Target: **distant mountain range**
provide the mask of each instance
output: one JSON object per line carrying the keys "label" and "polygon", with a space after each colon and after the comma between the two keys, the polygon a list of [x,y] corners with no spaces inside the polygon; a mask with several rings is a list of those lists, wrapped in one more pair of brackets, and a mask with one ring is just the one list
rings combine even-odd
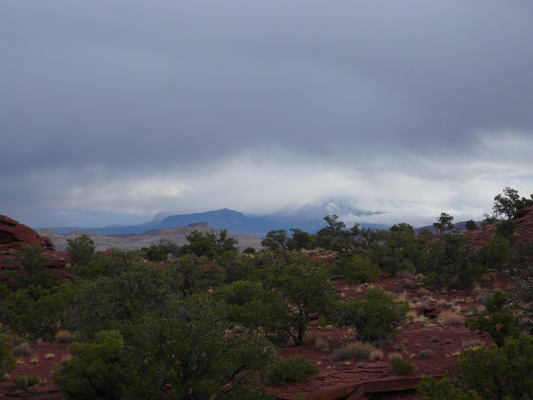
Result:
{"label": "distant mountain range", "polygon": [[[48,228],[58,233],[65,234],[76,231],[106,235],[117,234],[140,234],[150,230],[162,229],[180,226],[186,226],[194,223],[207,222],[209,226],[218,229],[228,229],[228,233],[245,233],[263,238],[270,230],[297,228],[310,233],[314,233],[325,226],[324,216],[336,214],[340,220],[345,221],[367,215],[380,214],[376,212],[372,213],[359,211],[351,205],[349,201],[335,200],[329,200],[321,203],[294,203],[280,209],[270,215],[262,216],[245,216],[243,213],[225,208],[220,210],[210,211],[202,213],[171,215],[167,212],[157,214],[152,221],[140,225],[108,226],[97,228],[71,227],[55,227]],[[360,223],[362,227],[379,228],[385,228],[385,225]],[[351,225],[347,222],[348,227]]]}

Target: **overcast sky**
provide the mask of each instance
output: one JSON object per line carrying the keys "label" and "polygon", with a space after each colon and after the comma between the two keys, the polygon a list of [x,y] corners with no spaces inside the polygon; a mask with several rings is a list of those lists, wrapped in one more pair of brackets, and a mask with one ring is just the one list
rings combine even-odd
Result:
{"label": "overcast sky", "polygon": [[268,214],[292,202],[319,201],[328,198],[348,198],[363,211],[385,212],[365,221],[391,223],[406,221],[416,225],[430,223],[443,211],[455,215],[455,220],[480,219],[491,210],[494,196],[510,185],[526,197],[533,191],[533,1],[406,1],[282,0],[129,1],[86,0],[12,1],[0,1],[0,212],[33,227],[54,226],[96,226],[149,221],[156,212],[193,213],[225,208],[253,214]]}

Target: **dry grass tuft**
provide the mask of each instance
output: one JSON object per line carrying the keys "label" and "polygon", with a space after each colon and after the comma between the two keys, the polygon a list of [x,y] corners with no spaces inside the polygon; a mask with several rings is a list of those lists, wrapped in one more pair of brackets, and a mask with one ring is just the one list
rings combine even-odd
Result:
{"label": "dry grass tuft", "polygon": [[460,325],[464,324],[464,320],[463,316],[453,312],[445,312],[447,311],[443,312],[438,316],[437,321],[440,325]]}
{"label": "dry grass tuft", "polygon": [[369,359],[371,353],[377,350],[374,346],[368,343],[360,342],[356,341],[356,342],[349,343],[339,348],[334,351],[334,359],[342,361],[352,359]]}
{"label": "dry grass tuft", "polygon": [[484,343],[478,340],[474,339],[473,340],[467,341],[462,341],[462,347],[465,348],[471,349],[474,348],[478,348],[484,346]]}
{"label": "dry grass tuft", "polygon": [[403,358],[402,354],[397,352],[391,352],[393,353],[389,353],[388,357],[391,362],[395,359],[399,358]]}
{"label": "dry grass tuft", "polygon": [[14,347],[13,346],[12,352],[13,356],[17,357],[24,356],[28,356],[32,354],[31,349],[28,343],[23,343]]}
{"label": "dry grass tuft", "polygon": [[74,340],[75,335],[71,332],[67,330],[58,330],[55,334],[55,339],[57,343],[59,343],[70,342]]}
{"label": "dry grass tuft", "polygon": [[375,350],[370,353],[368,359],[371,361],[375,361],[382,360],[384,356],[383,352],[380,350]]}
{"label": "dry grass tuft", "polygon": [[423,349],[425,350],[421,350],[416,356],[417,358],[422,359],[426,359],[431,357],[435,354],[434,353],[432,350],[428,349]]}

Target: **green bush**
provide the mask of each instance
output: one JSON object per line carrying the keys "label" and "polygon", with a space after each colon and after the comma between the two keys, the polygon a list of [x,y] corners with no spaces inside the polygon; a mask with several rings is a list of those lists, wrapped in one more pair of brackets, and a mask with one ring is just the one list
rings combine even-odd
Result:
{"label": "green bush", "polygon": [[457,380],[456,385],[464,390],[474,390],[486,400],[498,400],[506,398],[513,399],[525,399],[524,394],[533,394],[533,381],[532,377],[533,371],[533,336],[522,335],[518,338],[507,337],[502,347],[493,346],[466,350],[459,357],[456,369]]}
{"label": "green bush", "polygon": [[70,398],[96,398],[116,399],[121,398],[127,385],[132,382],[133,376],[124,357],[124,342],[121,334],[117,331],[101,331],[96,334],[94,343],[73,343],[69,348],[73,358],[66,365],[54,374],[54,380],[58,387]]}
{"label": "green bush", "polygon": [[18,389],[22,390],[26,390],[30,387],[37,386],[40,382],[40,378],[36,375],[26,376],[28,375],[24,375],[14,379],[14,382]]}
{"label": "green bush", "polygon": [[267,384],[274,385],[281,385],[286,383],[299,382],[309,377],[319,373],[319,369],[311,364],[308,360],[302,357],[295,357],[297,358],[284,359],[280,359],[267,368],[264,374],[264,379]]}
{"label": "green bush", "polygon": [[75,239],[67,239],[67,251],[69,254],[71,263],[74,265],[86,264],[91,261],[95,253],[95,243],[87,234],[83,234]]}
{"label": "green bush", "polygon": [[408,360],[404,360],[403,358],[397,357],[399,358],[395,358],[392,360],[393,372],[397,375],[408,375],[412,374],[413,366]]}
{"label": "green bush", "polygon": [[488,297],[485,303],[488,315],[479,316],[476,320],[470,319],[465,324],[471,331],[488,332],[496,344],[500,347],[504,345],[504,341],[506,337],[517,337],[521,334],[518,326],[518,321],[510,311],[506,307],[508,295],[500,291],[496,291],[492,296]]}
{"label": "green bush", "polygon": [[[480,256],[479,252],[474,249],[472,243],[472,238],[465,235],[444,233],[428,254],[427,263],[425,269],[419,271],[427,274],[430,279],[426,280],[425,285],[437,287],[446,285],[453,286],[465,286],[479,279],[491,266],[487,263],[485,258]],[[491,254],[489,258],[494,261],[495,255]],[[431,276],[429,272],[436,274]],[[439,280],[437,276],[442,277]],[[487,253],[492,253],[492,250]]]}
{"label": "green bush", "polygon": [[16,364],[16,360],[12,354],[12,348],[13,344],[10,337],[6,334],[0,333],[0,379],[7,373],[11,372],[15,368]]}
{"label": "green bush", "polygon": [[417,387],[417,393],[422,395],[422,400],[480,400],[480,397],[472,390],[466,393],[462,390],[454,387],[446,376],[439,382],[432,377],[422,377]]}
{"label": "green bush", "polygon": [[417,388],[418,393],[422,395],[422,400],[435,400],[439,399],[452,400],[458,399],[475,400],[482,398],[486,400],[529,400],[528,395],[533,394],[533,379],[531,379],[533,368],[533,336],[522,335],[518,338],[509,337],[505,339],[502,348],[495,345],[488,347],[481,347],[477,349],[470,349],[461,353],[456,368],[457,379],[453,387],[447,379],[439,383],[432,377],[423,378]]}
{"label": "green bush", "polygon": [[406,302],[400,303],[396,303],[393,297],[382,290],[377,288],[372,288],[365,294],[366,300],[357,299],[348,301],[339,305],[338,316],[339,323],[341,327],[346,325],[355,327],[356,331],[356,338],[361,341],[370,342],[396,336],[398,334],[397,327],[401,325],[406,318],[409,306]]}
{"label": "green bush", "polygon": [[167,260],[169,251],[167,249],[164,242],[158,244],[153,244],[148,248],[145,247],[141,249],[145,252],[146,260],[154,262],[162,262]]}
{"label": "green bush", "polygon": [[339,261],[337,267],[337,273],[345,276],[348,281],[373,282],[378,280],[381,272],[379,266],[368,259],[359,255],[355,255],[350,259]]}

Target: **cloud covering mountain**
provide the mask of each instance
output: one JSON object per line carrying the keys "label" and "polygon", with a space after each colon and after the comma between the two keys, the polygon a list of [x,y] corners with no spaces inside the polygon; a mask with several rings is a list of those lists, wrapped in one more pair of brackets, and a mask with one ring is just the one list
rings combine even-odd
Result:
{"label": "cloud covering mountain", "polygon": [[139,223],[165,209],[184,214],[229,207],[246,213],[268,214],[291,202],[324,201],[333,197],[352,198],[357,209],[372,214],[367,222],[386,223],[406,221],[418,226],[432,221],[443,211],[456,216],[456,220],[478,219],[491,209],[492,198],[508,185],[528,196],[532,191],[533,152],[533,7],[529,1],[477,1],[327,2],[311,0],[253,2],[242,0],[191,2],[72,1],[60,0],[52,2],[4,2],[0,3],[0,143],[1,212],[33,227],[67,225],[99,226],[108,224]]}

